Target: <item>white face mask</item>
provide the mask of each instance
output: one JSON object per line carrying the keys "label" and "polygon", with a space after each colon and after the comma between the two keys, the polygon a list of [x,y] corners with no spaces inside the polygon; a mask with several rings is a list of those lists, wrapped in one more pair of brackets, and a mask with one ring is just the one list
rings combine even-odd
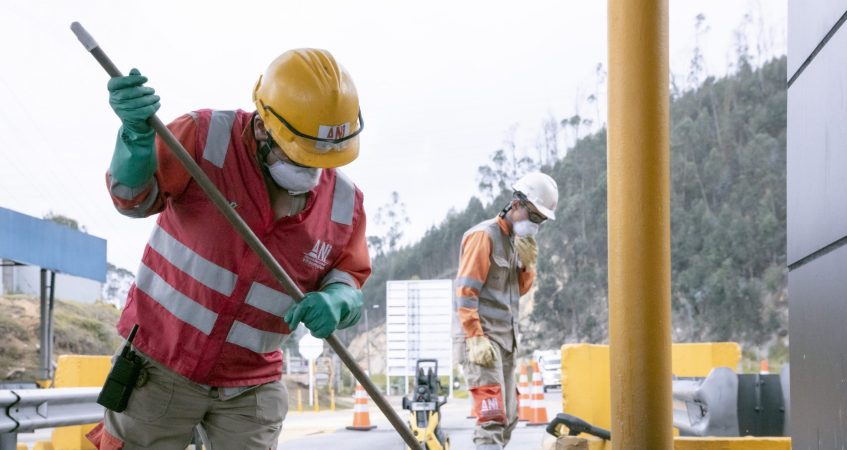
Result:
{"label": "white face mask", "polygon": [[513,230],[516,236],[522,237],[535,236],[539,230],[539,224],[534,223],[528,220],[521,220],[513,224]]}
{"label": "white face mask", "polygon": [[322,168],[315,168],[303,167],[281,161],[277,161],[271,165],[267,166],[271,176],[277,185],[288,191],[292,195],[299,195],[310,191],[316,187],[320,179],[322,172]]}

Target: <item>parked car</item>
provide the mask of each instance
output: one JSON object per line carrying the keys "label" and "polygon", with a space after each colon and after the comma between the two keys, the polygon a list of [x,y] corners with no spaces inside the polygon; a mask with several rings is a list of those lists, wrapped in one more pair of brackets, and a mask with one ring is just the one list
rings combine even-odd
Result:
{"label": "parked car", "polygon": [[536,361],[541,372],[544,392],[546,393],[550,388],[561,388],[561,355],[559,350],[548,350],[544,351],[538,350],[533,352],[533,356]]}

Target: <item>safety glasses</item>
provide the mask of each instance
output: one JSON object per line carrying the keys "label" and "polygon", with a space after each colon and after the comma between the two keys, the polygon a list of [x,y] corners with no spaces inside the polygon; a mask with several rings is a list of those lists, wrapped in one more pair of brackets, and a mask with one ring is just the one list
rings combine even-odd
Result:
{"label": "safety glasses", "polygon": [[352,139],[360,134],[364,128],[364,124],[361,111],[358,112],[358,121],[359,125],[357,130],[351,134],[338,138],[327,138],[308,135],[299,131],[288,122],[271,107],[267,105],[263,105],[265,110],[269,111],[273,115],[293,134],[298,137],[329,145],[326,147],[342,147],[341,144]]}
{"label": "safety glasses", "polygon": [[519,194],[520,205],[527,209],[528,213],[528,217],[531,222],[537,224],[541,224],[547,220],[547,217],[533,209],[527,199],[521,194]]}

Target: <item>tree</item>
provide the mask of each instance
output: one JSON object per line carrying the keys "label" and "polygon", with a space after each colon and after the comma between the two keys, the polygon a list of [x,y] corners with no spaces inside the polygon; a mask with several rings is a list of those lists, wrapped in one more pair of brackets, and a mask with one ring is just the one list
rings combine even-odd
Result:
{"label": "tree", "polygon": [[503,192],[511,189],[512,184],[524,174],[536,168],[537,164],[534,160],[524,154],[519,156],[515,140],[517,125],[513,125],[509,129],[503,142],[504,146],[491,154],[489,158],[491,164],[478,167],[478,187],[483,198],[492,200]]}
{"label": "tree", "polygon": [[701,39],[709,30],[709,26],[705,24],[706,18],[703,13],[699,13],[695,18],[695,42],[692,59],[690,63],[688,78],[689,85],[696,88],[700,83],[700,78],[705,69],[705,62],[701,47],[702,44]]}
{"label": "tree", "polygon": [[[390,195],[390,201],[379,208],[376,217],[376,223],[384,228],[385,231],[382,237],[374,239],[374,243],[378,243],[381,249],[390,252],[397,250],[401,244],[404,233],[403,227],[410,223],[406,209],[406,205],[400,199],[398,191],[393,191]],[[373,240],[369,239],[369,245]]]}
{"label": "tree", "polygon": [[87,233],[86,227],[79,225],[78,221],[69,217],[59,214],[55,213],[51,210],[46,214],[44,215],[43,220],[48,220],[67,227],[73,230],[82,232]]}

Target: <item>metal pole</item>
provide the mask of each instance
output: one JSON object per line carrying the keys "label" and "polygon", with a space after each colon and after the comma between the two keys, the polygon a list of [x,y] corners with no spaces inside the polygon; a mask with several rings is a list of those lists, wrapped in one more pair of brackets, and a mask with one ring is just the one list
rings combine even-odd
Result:
{"label": "metal pole", "polygon": [[40,354],[39,383],[42,387],[46,387],[50,378],[50,369],[51,365],[50,356],[50,352],[51,344],[49,339],[50,327],[50,309],[48,304],[47,281],[47,269],[41,267],[40,272],[40,322]]}
{"label": "metal pole", "polygon": [[17,433],[13,432],[11,433],[0,433],[0,450],[17,450]]}
{"label": "metal pole", "polygon": [[48,345],[47,349],[48,371],[48,379],[51,380],[51,386],[54,374],[53,351],[55,343],[54,336],[54,316],[55,294],[55,289],[56,271],[50,271],[49,291],[48,302],[48,330],[47,337]]}
{"label": "metal pole", "polygon": [[608,266],[612,434],[612,449],[617,450],[629,449],[671,450],[673,446],[672,426],[670,281],[670,256],[668,38],[668,0],[610,0],[608,4],[609,75],[608,182]]}
{"label": "metal pole", "polygon": [[[154,115],[149,118],[148,122],[206,194],[212,202],[256,254],[265,266],[296,302],[302,301],[303,294],[291,278],[244,221],[235,211],[213,183],[188,153],[182,145],[158,117]],[[387,400],[357,364],[345,347],[333,333],[325,340],[341,359],[410,448],[416,450],[423,450],[407,426],[396,412],[392,409]],[[73,22],[71,28],[79,40],[112,78],[123,75],[91,36],[78,22]]]}
{"label": "metal pole", "polygon": [[363,306],[364,311],[365,325],[366,330],[365,331],[366,339],[365,344],[366,348],[367,368],[367,372],[370,376],[371,372],[370,346],[369,325],[368,314],[368,310],[367,306]]}
{"label": "metal pole", "polygon": [[308,360],[309,368],[308,376],[309,378],[309,406],[313,406],[314,394],[314,387],[315,389],[314,382],[315,384],[314,375],[315,371],[314,360],[310,359]]}

